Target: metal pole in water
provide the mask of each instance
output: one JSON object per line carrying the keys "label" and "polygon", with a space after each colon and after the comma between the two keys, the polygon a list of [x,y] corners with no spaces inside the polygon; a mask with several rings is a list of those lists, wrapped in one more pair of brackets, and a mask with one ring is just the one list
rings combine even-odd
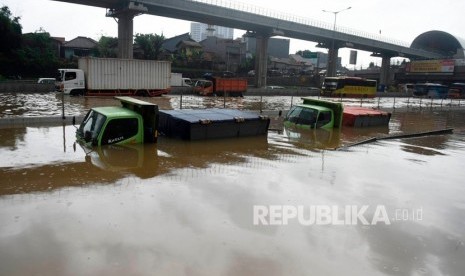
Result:
{"label": "metal pole in water", "polygon": [[422,98],[424,97],[420,97],[420,109],[422,104]]}
{"label": "metal pole in water", "polygon": [[263,112],[262,107],[262,97],[264,96],[260,96],[260,113],[262,113]]}
{"label": "metal pole in water", "polygon": [[397,108],[395,106],[396,101],[396,97],[394,97],[393,105],[393,109]]}
{"label": "metal pole in water", "polygon": [[293,105],[293,96],[291,96],[291,108]]}
{"label": "metal pole in water", "polygon": [[65,116],[65,112],[64,109],[65,111],[64,102],[64,92],[62,92],[62,118],[63,120],[67,118]]}
{"label": "metal pole in water", "polygon": [[227,92],[223,91],[223,101],[224,99],[223,107],[226,108],[226,93]]}
{"label": "metal pole in water", "polygon": [[183,101],[182,98],[183,100],[183,95],[181,92],[180,99],[180,109],[182,109],[182,105]]}
{"label": "metal pole in water", "polygon": [[378,110],[380,107],[380,97],[378,97]]}
{"label": "metal pole in water", "polygon": [[409,101],[410,97],[408,97],[407,104],[407,109],[409,106]]}

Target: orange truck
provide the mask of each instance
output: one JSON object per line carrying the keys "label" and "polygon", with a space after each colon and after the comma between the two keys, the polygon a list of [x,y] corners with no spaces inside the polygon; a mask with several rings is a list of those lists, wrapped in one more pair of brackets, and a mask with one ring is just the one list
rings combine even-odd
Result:
{"label": "orange truck", "polygon": [[221,95],[238,96],[242,96],[247,90],[247,86],[248,84],[246,79],[236,78],[223,78],[215,77],[210,80],[197,80],[194,86],[194,91],[200,95],[208,96]]}

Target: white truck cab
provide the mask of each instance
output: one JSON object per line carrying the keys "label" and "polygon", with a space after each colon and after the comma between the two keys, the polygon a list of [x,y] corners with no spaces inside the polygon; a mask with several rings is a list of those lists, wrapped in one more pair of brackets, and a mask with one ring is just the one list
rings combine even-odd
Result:
{"label": "white truck cab", "polygon": [[85,91],[85,79],[83,70],[77,69],[58,69],[58,74],[57,79],[56,90],[65,94],[74,95],[83,95]]}

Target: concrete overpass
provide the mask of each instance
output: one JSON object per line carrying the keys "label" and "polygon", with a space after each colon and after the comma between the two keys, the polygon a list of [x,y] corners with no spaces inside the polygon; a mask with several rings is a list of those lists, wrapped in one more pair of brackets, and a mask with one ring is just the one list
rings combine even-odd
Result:
{"label": "concrete overpass", "polygon": [[378,36],[342,28],[338,28],[334,31],[329,24],[309,20],[286,15],[272,13],[265,10],[259,13],[255,10],[240,3],[229,2],[221,0],[123,0],[53,0],[98,7],[107,9],[107,16],[118,18],[119,58],[132,58],[133,32],[133,18],[137,15],[142,13],[210,24],[246,30],[257,38],[256,67],[257,83],[258,87],[266,86],[267,60],[267,47],[268,39],[273,36],[280,36],[310,41],[318,42],[320,47],[329,49],[328,71],[330,75],[335,75],[338,49],[344,47],[373,52],[382,58],[382,68],[380,83],[386,85],[389,74],[390,58],[399,56],[414,59],[428,59],[443,58],[442,54],[411,48],[407,45]]}

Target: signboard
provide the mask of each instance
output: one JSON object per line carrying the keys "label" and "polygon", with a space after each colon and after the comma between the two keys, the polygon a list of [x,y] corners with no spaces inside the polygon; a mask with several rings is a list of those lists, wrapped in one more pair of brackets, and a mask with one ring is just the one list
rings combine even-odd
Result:
{"label": "signboard", "polygon": [[353,50],[352,51],[351,49],[350,54],[349,64],[354,65],[357,63],[357,51]]}
{"label": "signboard", "polygon": [[423,61],[413,61],[409,63],[406,69],[407,72],[414,73],[434,73],[451,74],[454,72],[455,62],[454,60],[425,60]]}

